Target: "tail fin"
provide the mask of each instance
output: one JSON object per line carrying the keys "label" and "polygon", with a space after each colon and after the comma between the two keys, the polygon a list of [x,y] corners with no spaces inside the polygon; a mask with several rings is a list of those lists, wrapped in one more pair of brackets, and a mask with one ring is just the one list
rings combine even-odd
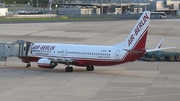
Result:
{"label": "tail fin", "polygon": [[114,46],[119,47],[123,47],[125,49],[145,49],[146,41],[148,30],[150,18],[150,11],[144,11],[144,12],[141,16],[137,23],[136,24],[128,37],[124,42],[114,45]]}

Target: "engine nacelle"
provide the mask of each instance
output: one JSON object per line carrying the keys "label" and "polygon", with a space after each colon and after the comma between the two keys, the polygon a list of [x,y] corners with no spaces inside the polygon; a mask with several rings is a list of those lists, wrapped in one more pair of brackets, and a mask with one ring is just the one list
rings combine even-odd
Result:
{"label": "engine nacelle", "polygon": [[39,59],[37,63],[37,65],[41,68],[52,69],[56,67],[57,65],[58,64],[48,59]]}

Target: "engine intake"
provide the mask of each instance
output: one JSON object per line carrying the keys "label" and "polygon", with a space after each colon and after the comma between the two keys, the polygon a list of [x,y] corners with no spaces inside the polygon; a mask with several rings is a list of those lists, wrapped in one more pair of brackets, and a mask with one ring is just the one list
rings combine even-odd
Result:
{"label": "engine intake", "polygon": [[37,63],[38,67],[42,68],[51,69],[55,68],[57,65],[58,64],[48,59],[39,59]]}

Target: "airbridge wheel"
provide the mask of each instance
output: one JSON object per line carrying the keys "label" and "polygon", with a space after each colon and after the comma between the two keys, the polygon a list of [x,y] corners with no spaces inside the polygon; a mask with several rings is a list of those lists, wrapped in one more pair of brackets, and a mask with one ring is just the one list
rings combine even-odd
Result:
{"label": "airbridge wheel", "polygon": [[29,62],[26,66],[27,68],[31,67],[31,64]]}

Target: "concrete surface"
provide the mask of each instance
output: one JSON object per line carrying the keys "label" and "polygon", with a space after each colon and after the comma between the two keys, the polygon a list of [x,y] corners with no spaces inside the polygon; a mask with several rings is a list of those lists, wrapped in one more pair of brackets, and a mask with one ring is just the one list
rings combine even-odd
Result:
{"label": "concrete surface", "polygon": [[[32,63],[32,68],[25,68],[26,64],[22,63],[20,59],[13,57],[14,58],[9,58],[5,67],[5,62],[0,62],[0,101],[179,101],[180,97],[180,71],[179,62],[142,62],[138,61],[115,66],[105,67],[95,67],[95,71],[91,72],[86,71],[85,68],[74,66],[74,72],[70,73],[63,72],[65,67],[66,66],[59,64],[56,69],[50,70],[38,68],[36,63]],[[135,24],[135,20],[129,21],[112,21],[90,22],[71,22],[49,23],[32,23],[10,24],[1,24],[0,30],[0,41],[15,41],[18,39],[22,39],[35,42],[44,42],[67,43],[91,44],[100,45],[112,45],[123,41],[128,35]],[[147,47],[151,48],[156,46],[163,37],[165,40],[162,47],[169,46],[174,46],[178,47],[167,51],[176,51],[180,52],[180,33],[180,20],[169,20],[165,19],[163,20],[151,20],[147,42]]]}

